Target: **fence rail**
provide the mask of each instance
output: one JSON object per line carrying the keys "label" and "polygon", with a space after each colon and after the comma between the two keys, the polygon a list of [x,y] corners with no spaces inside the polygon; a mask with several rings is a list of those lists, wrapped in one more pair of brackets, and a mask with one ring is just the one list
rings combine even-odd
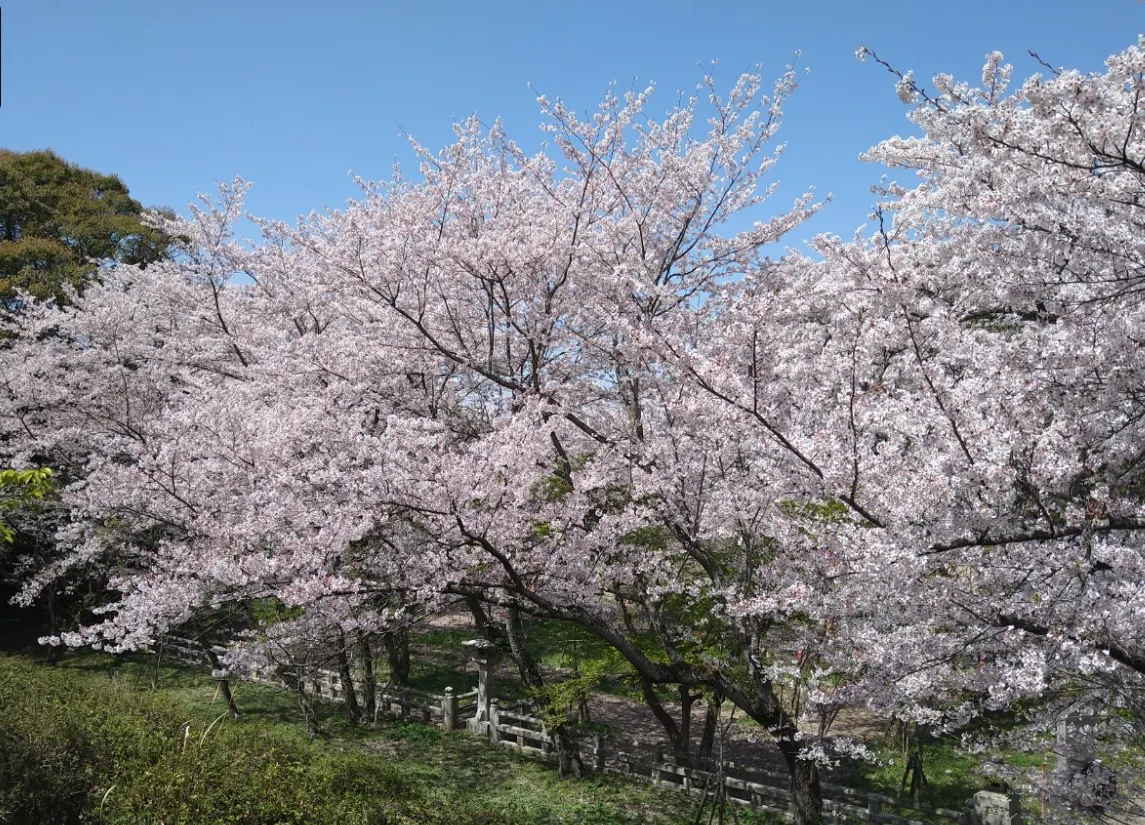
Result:
{"label": "fence rail", "polygon": [[[477,690],[472,690],[455,697],[450,687],[443,695],[412,688],[402,688],[391,692],[379,687],[376,694],[376,703],[381,713],[430,724],[435,722],[450,731],[458,727],[460,710],[472,710],[476,705]],[[299,680],[303,691],[309,696],[335,702],[345,702],[345,692],[340,672],[315,667]],[[163,653],[183,663],[209,667],[210,662],[205,648],[194,641],[175,637],[163,637],[160,641]],[[269,668],[253,667],[241,676],[247,681],[284,686],[283,680]],[[216,646],[211,649],[218,655],[225,653],[226,648]]]}
{"label": "fence rail", "polygon": [[[640,743],[619,739],[597,735],[575,736],[582,759],[594,770],[649,782],[652,786],[697,794],[711,793],[717,784],[723,784],[727,800],[733,804],[767,812],[789,819],[793,819],[793,801],[788,776],[774,772],[738,766],[731,762],[717,763],[709,761],[705,769],[679,764],[659,753],[650,759],[633,755]],[[961,822],[960,812],[873,793],[865,793],[827,783],[823,784],[825,821],[833,825],[852,822],[883,823],[890,825],[928,825],[921,820],[886,810],[890,808],[927,815],[931,820]],[[518,711],[501,709],[497,700],[493,700],[489,731],[491,741],[545,759],[554,759],[556,743],[542,718]]]}

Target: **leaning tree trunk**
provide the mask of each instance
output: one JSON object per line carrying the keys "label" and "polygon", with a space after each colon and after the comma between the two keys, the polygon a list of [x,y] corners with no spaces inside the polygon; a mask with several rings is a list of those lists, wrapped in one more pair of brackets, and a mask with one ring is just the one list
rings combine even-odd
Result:
{"label": "leaning tree trunk", "polygon": [[712,691],[707,698],[704,725],[699,746],[698,757],[702,760],[711,760],[719,723],[720,713],[724,698],[720,691]]}
{"label": "leaning tree trunk", "polygon": [[465,602],[472,615],[476,629],[487,642],[496,642],[496,634],[492,622],[490,622],[485,610],[480,601],[476,598],[472,596],[465,596]]}
{"label": "leaning tree trunk", "polygon": [[515,607],[509,607],[507,612],[506,631],[511,655],[518,668],[522,680],[526,687],[536,691],[544,687],[544,679],[536,662],[525,648],[523,628],[520,611]]}
{"label": "leaning tree trunk", "polygon": [[685,686],[680,687],[682,703],[682,714],[681,725],[677,724],[655,694],[653,683],[641,674],[640,681],[643,696],[646,704],[660,723],[668,737],[675,761],[681,765],[690,766],[690,722],[691,706],[695,697],[690,694]]}
{"label": "leaning tree trunk", "polygon": [[359,631],[357,638],[359,654],[363,662],[363,686],[365,705],[365,717],[372,722],[376,722],[378,713],[377,700],[377,680],[374,665],[373,654],[368,635],[365,631]]}
{"label": "leaning tree trunk", "polygon": [[394,686],[403,687],[409,685],[410,673],[410,656],[409,633],[408,628],[401,628],[383,634],[383,640],[390,672],[389,682]]}
{"label": "leaning tree trunk", "polygon": [[[520,611],[515,607],[510,607],[507,612],[506,631],[511,655],[517,667],[523,683],[532,690],[538,691],[544,687],[544,678],[536,662],[524,646],[524,639]],[[554,742],[558,763],[558,777],[563,778],[578,778],[584,775],[585,769],[569,722],[561,722],[548,729]]]}
{"label": "leaning tree trunk", "polygon": [[[228,711],[233,719],[237,719],[239,715],[238,709],[231,690],[228,677],[216,677],[219,689],[226,703]],[[209,644],[201,644],[204,650],[210,665],[213,671],[218,671],[222,670],[217,653],[213,650]]]}
{"label": "leaning tree trunk", "polygon": [[337,657],[338,667],[343,690],[343,699],[346,707],[349,722],[353,725],[359,725],[362,719],[362,715],[354,684],[347,647],[348,643],[343,631],[339,627],[338,632]]}

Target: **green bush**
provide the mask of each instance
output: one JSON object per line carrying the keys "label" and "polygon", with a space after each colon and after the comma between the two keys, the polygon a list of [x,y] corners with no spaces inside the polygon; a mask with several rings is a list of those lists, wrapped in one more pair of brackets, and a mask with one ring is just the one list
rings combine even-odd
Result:
{"label": "green bush", "polygon": [[214,823],[294,825],[304,823],[377,823],[402,820],[404,809],[417,807],[412,788],[374,754],[309,744],[257,723],[236,725],[224,717],[210,725],[189,721],[159,695],[135,693],[100,675],[71,667],[46,668],[15,657],[0,657],[0,823],[7,825],[70,825],[76,823],[195,825]]}

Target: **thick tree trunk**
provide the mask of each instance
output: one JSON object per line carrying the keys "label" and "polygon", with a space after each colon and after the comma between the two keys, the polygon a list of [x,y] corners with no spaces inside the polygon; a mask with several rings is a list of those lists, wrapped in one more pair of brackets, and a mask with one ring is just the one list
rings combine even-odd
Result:
{"label": "thick tree trunk", "polygon": [[623,624],[628,633],[635,637],[640,634],[636,626],[627,604],[624,599],[618,599],[618,603],[621,613]]}
{"label": "thick tree trunk", "polygon": [[712,759],[714,745],[718,728],[721,708],[724,700],[723,695],[717,691],[712,691],[707,698],[704,725],[699,746],[698,756],[702,760],[708,760]]}
{"label": "thick tree trunk", "polygon": [[[225,677],[217,678],[220,691],[226,703],[228,711],[233,719],[238,719],[239,713],[229,683],[229,679]],[[211,648],[209,644],[202,645],[211,667],[215,671],[222,670],[217,653]]]}
{"label": "thick tree trunk", "polygon": [[785,732],[778,744],[784,756],[791,775],[791,789],[796,825],[822,825],[823,800],[817,765],[813,762],[797,758],[801,743],[791,738],[796,731],[792,729]]}
{"label": "thick tree trunk", "polygon": [[338,628],[337,657],[340,678],[342,683],[343,699],[347,712],[349,722],[353,725],[359,725],[362,719],[362,715],[355,688],[348,653],[348,642],[343,631]]}
{"label": "thick tree trunk", "polygon": [[401,628],[385,633],[382,637],[390,672],[389,680],[392,685],[400,687],[408,685],[410,676],[410,658],[409,633],[407,628]]}
{"label": "thick tree trunk", "polygon": [[507,612],[506,631],[512,658],[517,666],[523,683],[532,690],[538,690],[544,686],[544,680],[537,664],[525,648],[523,628],[520,611],[515,607],[509,607]]}
{"label": "thick tree trunk", "polygon": [[363,662],[364,678],[363,686],[364,696],[364,707],[365,717],[371,722],[376,722],[378,713],[377,702],[377,680],[375,671],[373,654],[368,635],[365,631],[360,631],[357,635],[359,654]]}

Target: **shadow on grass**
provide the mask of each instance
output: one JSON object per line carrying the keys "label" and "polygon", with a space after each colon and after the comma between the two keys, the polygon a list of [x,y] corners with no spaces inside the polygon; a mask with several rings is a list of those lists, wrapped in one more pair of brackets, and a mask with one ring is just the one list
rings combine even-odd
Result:
{"label": "shadow on grass", "polygon": [[[973,758],[958,753],[953,740],[945,741],[940,740],[926,745],[923,770],[930,788],[920,792],[919,803],[961,811],[969,797],[985,786],[979,762]],[[856,790],[909,799],[909,793],[902,793],[902,779],[905,763],[900,750],[884,746],[877,749],[880,760],[879,764],[851,760],[824,776],[824,781],[834,784],[847,786]]]}

